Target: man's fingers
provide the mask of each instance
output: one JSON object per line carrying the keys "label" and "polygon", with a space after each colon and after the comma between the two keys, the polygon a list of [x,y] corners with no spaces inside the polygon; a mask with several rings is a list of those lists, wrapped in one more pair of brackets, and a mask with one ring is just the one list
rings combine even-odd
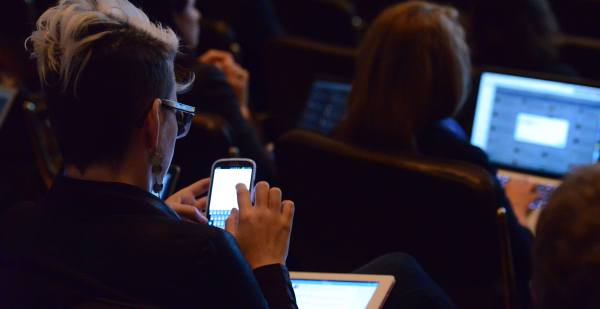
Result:
{"label": "man's fingers", "polygon": [[235,236],[237,232],[237,228],[239,220],[239,212],[236,208],[232,209],[230,214],[228,218],[226,219],[225,224],[225,230],[226,230],[230,233]]}
{"label": "man's fingers", "polygon": [[265,206],[268,207],[269,199],[269,185],[266,181],[262,181],[255,185],[255,207],[258,208]]}
{"label": "man's fingers", "polygon": [[269,202],[268,207],[271,209],[275,209],[281,212],[282,203],[281,202],[282,197],[282,193],[280,189],[276,187],[270,189],[269,194]]}
{"label": "man's fingers", "polygon": [[200,212],[200,210],[195,207],[189,205],[179,204],[173,204],[175,205],[171,205],[172,209],[176,212],[182,217],[188,220],[193,222],[206,224],[208,221],[204,215]]}
{"label": "man's fingers", "polygon": [[199,199],[198,199],[194,202],[194,206],[198,209],[203,213],[205,213],[208,202],[208,197],[203,197]]}
{"label": "man's fingers", "polygon": [[293,221],[293,220],[295,209],[295,207],[294,202],[287,200],[282,202],[282,213],[285,220],[290,226],[290,228]]}
{"label": "man's fingers", "polygon": [[196,197],[200,196],[207,193],[210,186],[210,178],[206,178],[198,181],[185,188],[190,190],[194,195]]}
{"label": "man's fingers", "polygon": [[237,186],[236,184],[238,206],[241,212],[246,212],[251,210],[252,206],[252,205],[250,197],[250,193],[244,184],[238,184]]}
{"label": "man's fingers", "polygon": [[227,76],[231,77],[235,77],[235,78],[244,80],[248,78],[249,74],[247,71],[240,66],[234,62],[230,62],[232,63],[224,63],[223,68],[223,70]]}

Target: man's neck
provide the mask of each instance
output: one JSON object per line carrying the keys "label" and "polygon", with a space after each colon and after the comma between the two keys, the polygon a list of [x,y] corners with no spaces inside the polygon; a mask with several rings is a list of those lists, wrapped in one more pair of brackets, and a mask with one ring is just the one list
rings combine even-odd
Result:
{"label": "man's neck", "polygon": [[65,169],[66,176],[76,179],[81,180],[101,182],[112,182],[128,184],[138,187],[146,191],[149,189],[148,177],[146,173],[139,173],[134,169],[122,168],[118,168],[105,164],[96,164],[88,166],[82,173],[77,167],[68,164]]}

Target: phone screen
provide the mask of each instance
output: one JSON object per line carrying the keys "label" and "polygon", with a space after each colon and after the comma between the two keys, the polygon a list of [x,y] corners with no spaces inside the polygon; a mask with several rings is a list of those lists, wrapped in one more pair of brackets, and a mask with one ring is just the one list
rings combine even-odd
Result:
{"label": "phone screen", "polygon": [[232,208],[238,208],[236,185],[243,182],[250,191],[253,172],[252,166],[215,166],[213,173],[209,205],[209,224],[217,227],[224,228],[226,219],[229,215]]}

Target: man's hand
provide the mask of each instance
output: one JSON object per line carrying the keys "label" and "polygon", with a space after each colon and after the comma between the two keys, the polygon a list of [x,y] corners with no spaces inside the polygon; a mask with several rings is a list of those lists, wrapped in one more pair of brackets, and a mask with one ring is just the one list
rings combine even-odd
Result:
{"label": "man's hand", "polygon": [[232,55],[228,52],[216,50],[210,50],[198,58],[203,63],[213,65],[220,69],[225,74],[228,84],[232,87],[239,102],[242,113],[245,117],[249,116],[248,103],[248,95],[249,73],[238,64],[235,61]]}
{"label": "man's hand", "polygon": [[278,188],[269,188],[269,184],[265,182],[259,182],[255,188],[255,206],[252,205],[249,190],[242,184],[238,184],[237,191],[239,210],[233,209],[226,223],[226,228],[236,239],[243,254],[253,269],[272,264],[285,264],[288,252],[294,212],[294,203],[290,201],[282,201],[282,191]]}
{"label": "man's hand", "polygon": [[186,187],[167,198],[165,203],[181,216],[184,220],[198,223],[207,224],[208,220],[203,214],[207,205],[207,196],[199,198],[198,197],[206,194],[210,185],[210,177],[196,182],[190,186]]}

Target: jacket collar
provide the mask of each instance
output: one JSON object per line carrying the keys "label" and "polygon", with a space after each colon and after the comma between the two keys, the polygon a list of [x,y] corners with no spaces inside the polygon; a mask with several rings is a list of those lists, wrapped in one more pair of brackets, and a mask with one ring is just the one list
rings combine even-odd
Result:
{"label": "jacket collar", "polygon": [[168,206],[161,200],[147,191],[134,186],[122,183],[89,181],[76,179],[65,176],[58,176],[45,199],[44,204],[49,210],[68,213],[74,215],[152,215],[165,216],[175,220],[180,220],[180,217]]}

